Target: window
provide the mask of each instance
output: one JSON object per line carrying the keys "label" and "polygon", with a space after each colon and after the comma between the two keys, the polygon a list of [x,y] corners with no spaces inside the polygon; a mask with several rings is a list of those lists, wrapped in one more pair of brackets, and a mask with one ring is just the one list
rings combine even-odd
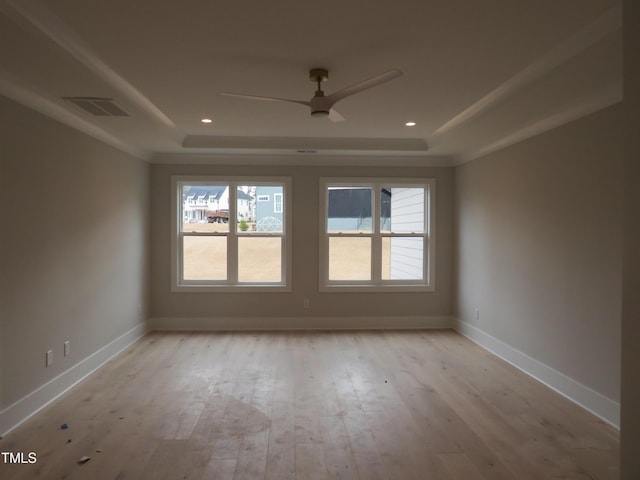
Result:
{"label": "window", "polygon": [[434,283],[435,179],[321,179],[320,195],[321,221],[320,288],[324,291],[355,291],[359,290],[396,291],[435,291]]}
{"label": "window", "polygon": [[[290,291],[291,252],[289,178],[258,178],[180,177],[173,177],[174,205],[173,223],[175,235],[172,243],[173,259],[173,291],[261,290]],[[272,203],[256,202],[259,198],[271,195],[280,197],[279,212]],[[206,197],[216,201],[204,203],[192,201]]]}
{"label": "window", "polygon": [[277,213],[282,213],[282,194],[278,193],[274,194],[274,212]]}
{"label": "window", "polygon": [[258,195],[257,200],[259,202],[268,202],[269,200],[269,195]]}

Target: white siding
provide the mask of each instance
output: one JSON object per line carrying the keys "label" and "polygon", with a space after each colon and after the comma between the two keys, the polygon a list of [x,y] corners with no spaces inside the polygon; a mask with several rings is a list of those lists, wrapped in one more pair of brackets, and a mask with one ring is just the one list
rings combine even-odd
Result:
{"label": "white siding", "polygon": [[[396,233],[424,232],[425,213],[424,188],[401,188],[393,187],[391,191],[391,230]],[[424,262],[422,240],[417,238],[392,238],[390,250],[390,279],[422,279]]]}
{"label": "white siding", "polygon": [[390,275],[390,279],[419,280],[423,278],[423,253],[422,238],[417,238],[401,237],[399,238],[391,238]]}

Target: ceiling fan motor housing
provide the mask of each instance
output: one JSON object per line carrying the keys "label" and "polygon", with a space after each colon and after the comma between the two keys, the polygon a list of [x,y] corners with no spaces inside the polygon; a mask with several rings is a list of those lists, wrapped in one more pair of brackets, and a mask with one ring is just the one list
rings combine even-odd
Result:
{"label": "ceiling fan motor housing", "polygon": [[311,117],[324,117],[329,116],[330,111],[332,106],[328,100],[323,96],[315,96],[311,99],[310,103]]}

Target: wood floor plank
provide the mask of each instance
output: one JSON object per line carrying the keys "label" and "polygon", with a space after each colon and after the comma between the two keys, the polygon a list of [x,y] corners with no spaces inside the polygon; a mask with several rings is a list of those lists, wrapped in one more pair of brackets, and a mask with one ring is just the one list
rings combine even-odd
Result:
{"label": "wood floor plank", "polygon": [[[327,350],[327,367],[332,373],[332,385],[338,402],[337,413],[342,419],[351,453],[359,478],[363,480],[380,480],[389,478],[381,459],[380,452],[376,439],[371,430],[361,403],[351,380],[350,367],[353,362],[357,362],[360,356],[356,350],[346,348],[345,341],[345,335],[331,335]],[[333,353],[340,351],[340,356]]]}
{"label": "wood floor plank", "polygon": [[233,480],[235,474],[237,461],[236,459],[230,459],[210,458],[209,463],[202,478],[204,480]]}
{"label": "wood floor plank", "polygon": [[[619,432],[581,408],[451,330],[426,331],[284,332],[152,332],[1,440],[1,452],[37,452],[37,464],[0,464],[1,480],[66,479],[186,478],[198,479],[348,479],[519,480],[551,478],[611,480],[618,479]],[[85,464],[77,463],[84,454],[92,458]]]}
{"label": "wood floor plank", "polygon": [[315,442],[313,443],[296,443],[295,452],[295,458],[296,480],[325,480],[327,477],[327,470],[325,464],[324,453],[321,444]]}
{"label": "wood floor plank", "polygon": [[362,480],[378,480],[391,479],[384,465],[381,455],[381,451],[377,440],[371,429],[364,412],[357,410],[346,414],[342,417],[345,424],[345,429],[358,473],[358,477]]}
{"label": "wood floor plank", "polygon": [[448,453],[446,454],[439,454],[438,458],[442,461],[446,468],[450,473],[453,480],[490,480],[490,478],[484,477],[465,453]]}
{"label": "wood floor plank", "polygon": [[265,476],[265,480],[291,480],[295,478],[295,413],[293,408],[294,390],[292,356],[292,350],[290,336],[284,335],[275,336],[273,348],[274,354],[274,383],[271,410],[271,425],[269,431]]}
{"label": "wood floor plank", "polygon": [[325,478],[330,479],[358,480],[358,470],[346,431],[345,425],[342,416],[325,416],[322,420],[321,424],[322,434],[322,445],[326,474]]}
{"label": "wood floor plank", "polygon": [[[424,352],[414,341],[404,341],[408,338],[403,336],[394,339],[392,343],[402,345],[402,354],[397,354],[397,360],[405,370],[415,377],[418,384],[423,383],[428,378],[429,384],[425,386],[429,395],[423,398],[423,402],[432,411],[428,413],[430,423],[417,421],[429,430],[427,434],[430,441],[435,443],[436,452],[440,453],[445,452],[449,453],[462,452],[472,461],[478,471],[488,479],[497,480],[515,480],[515,476],[494,453],[482,437],[455,411],[456,404],[447,401],[447,392],[438,386],[438,379],[443,375],[458,375],[448,358],[451,350],[451,345],[442,339],[438,344],[433,345],[432,341],[439,335],[437,333],[424,339],[435,347]],[[445,435],[450,443],[456,447],[443,449],[437,439],[433,439],[434,435]],[[438,429],[434,431],[430,429],[431,421]]]}

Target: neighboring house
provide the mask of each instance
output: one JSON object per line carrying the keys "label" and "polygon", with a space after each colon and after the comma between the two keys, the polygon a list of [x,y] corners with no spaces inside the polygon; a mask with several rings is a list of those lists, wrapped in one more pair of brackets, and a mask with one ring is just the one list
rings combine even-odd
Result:
{"label": "neighboring house", "polygon": [[[229,197],[228,186],[223,185],[217,186],[196,186],[191,187],[183,193],[184,211],[184,216],[183,221],[186,223],[207,222],[211,221],[214,217],[222,219],[214,212],[226,212],[228,220],[229,202]],[[251,196],[241,191],[237,191],[237,197],[238,201],[237,212],[239,218],[251,218]]]}
{"label": "neighboring house", "polygon": [[283,192],[281,186],[257,186],[255,194],[255,209],[256,231],[282,231],[283,225]]}
{"label": "neighboring house", "polygon": [[[388,219],[388,230],[396,232],[421,232],[425,230],[424,190],[420,188],[401,188],[393,187],[388,194],[390,206],[390,215]],[[424,250],[421,245],[417,247],[415,238],[399,237],[390,238],[390,279],[421,279],[423,275],[423,254]],[[386,200],[383,195],[383,205]]]}
{"label": "neighboring house", "polygon": [[[328,226],[329,231],[370,231],[372,227],[371,210],[372,194],[370,188],[346,187],[332,187],[328,193],[329,197]],[[382,191],[382,197],[381,214],[382,228],[388,228],[390,212],[390,192],[386,189]]]}
{"label": "neighboring house", "polygon": [[[381,231],[406,232],[423,232],[425,227],[424,200],[424,193],[423,189],[396,187],[388,189],[383,189],[381,193]],[[328,227],[329,231],[372,231],[371,204],[372,200],[371,190],[367,188],[349,187],[342,188],[338,187],[329,190],[329,212]],[[423,249],[416,247],[414,238],[395,237],[390,239],[390,279],[421,279],[423,274]]]}
{"label": "neighboring house", "polygon": [[254,209],[251,195],[239,189],[238,188],[237,195],[237,218],[239,219],[243,218],[248,221],[252,221],[254,218]]}

